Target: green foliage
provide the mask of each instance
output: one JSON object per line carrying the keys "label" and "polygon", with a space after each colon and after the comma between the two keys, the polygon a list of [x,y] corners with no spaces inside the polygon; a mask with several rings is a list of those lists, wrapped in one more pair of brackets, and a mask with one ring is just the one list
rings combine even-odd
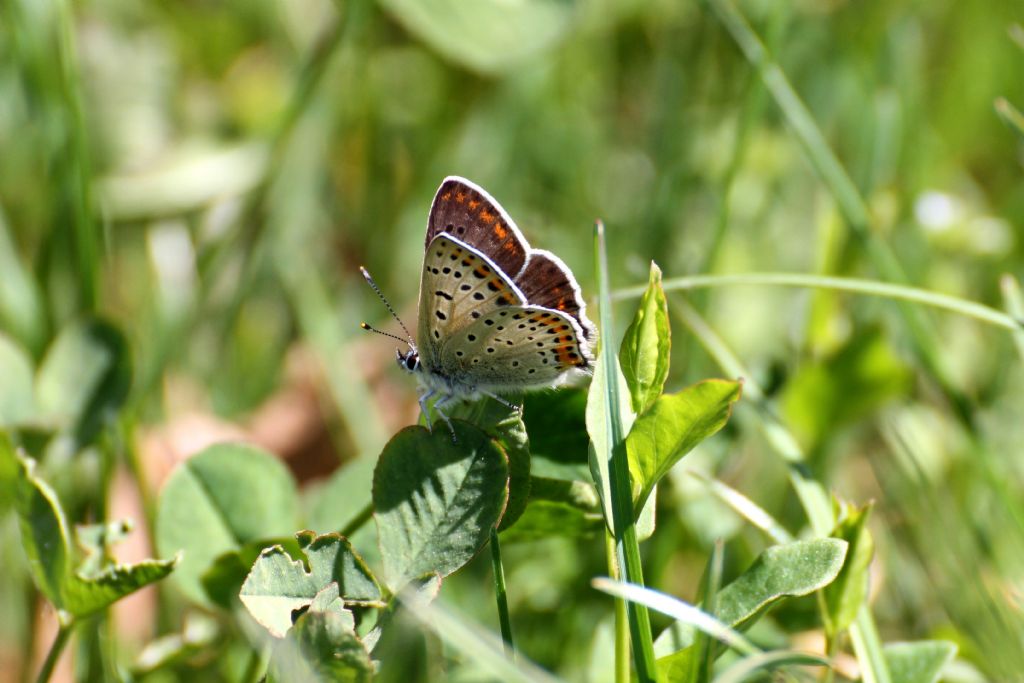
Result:
{"label": "green foliage", "polygon": [[874,542],[866,524],[871,511],[871,504],[860,508],[849,506],[839,518],[836,528],[832,535],[847,542],[849,549],[843,568],[836,580],[826,588],[823,594],[826,607],[824,615],[827,634],[834,638],[853,623],[867,598],[869,589],[869,569],[874,553]]}
{"label": "green foliage", "polygon": [[33,417],[35,401],[31,360],[25,352],[10,339],[0,335],[0,377],[4,378],[0,388],[0,427],[6,427],[25,422]]}
{"label": "green foliage", "polygon": [[[848,549],[846,542],[836,539],[817,539],[809,541],[799,541],[767,548],[749,568],[715,595],[715,615],[726,627],[747,628],[771,606],[786,598],[807,595],[832,583],[841,572]],[[695,632],[692,625],[677,622],[663,631],[654,642],[659,674],[670,680],[681,680],[693,669],[693,659],[700,655],[693,646]]]}
{"label": "green foliage", "polygon": [[509,473],[508,460],[502,448],[480,429],[459,420],[452,420],[453,432],[440,428],[430,432],[420,427],[409,427],[396,434],[382,452],[374,475],[373,496],[385,579],[392,591],[400,590],[409,580],[432,573],[446,576],[471,560],[487,541],[490,529],[498,524],[507,502]]}
{"label": "green foliage", "polygon": [[[68,524],[55,492],[34,473],[35,463],[15,453],[5,438],[0,438],[0,460],[16,459],[18,470],[15,495],[23,546],[35,584],[48,601],[68,619],[86,617],[106,608],[123,597],[170,574],[178,560],[150,560],[128,565],[101,562],[95,557],[96,549],[83,567],[77,567],[76,555],[69,543]],[[100,538],[103,534],[94,529],[83,532],[82,538]],[[104,549],[114,539],[108,538],[104,542]]]}
{"label": "green foliage", "polygon": [[209,447],[179,465],[171,475],[161,492],[156,517],[156,544],[162,554],[182,552],[183,556],[173,581],[190,600],[207,605],[214,602],[203,584],[203,576],[222,554],[237,551],[251,543],[271,545],[274,539],[290,535],[297,526],[297,499],[294,481],[278,459],[254,447],[238,444],[220,444]]}
{"label": "green foliage", "polygon": [[936,683],[940,680],[943,668],[947,664],[954,658],[957,648],[955,644],[944,641],[920,641],[903,643],[887,643],[884,648],[884,654],[893,680],[902,683]]}
{"label": "green foliage", "polygon": [[697,445],[720,430],[729,418],[733,403],[739,399],[742,383],[722,380],[707,380],[674,394],[661,395],[636,421],[627,436],[626,444],[633,487],[633,498],[636,515],[640,511],[654,487],[676,463]]}
{"label": "green foliage", "polygon": [[619,353],[619,359],[623,374],[629,385],[632,410],[636,414],[644,413],[660,396],[669,373],[671,341],[667,301],[661,285],[661,269],[652,261],[650,268],[649,282],[632,321],[624,335]]}

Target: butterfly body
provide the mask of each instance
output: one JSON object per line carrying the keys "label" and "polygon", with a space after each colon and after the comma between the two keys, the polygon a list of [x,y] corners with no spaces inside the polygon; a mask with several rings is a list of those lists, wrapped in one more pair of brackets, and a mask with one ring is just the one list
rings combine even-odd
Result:
{"label": "butterfly body", "polygon": [[398,364],[417,376],[421,389],[420,405],[427,414],[427,401],[437,396],[434,409],[447,420],[442,407],[452,400],[473,400],[487,395],[503,401],[498,395],[552,387],[590,372],[596,333],[586,314],[580,290],[569,268],[551,252],[532,249],[505,211],[483,189],[464,179],[450,176],[442,183],[431,207],[420,288],[419,313],[416,342],[407,353],[398,352]]}

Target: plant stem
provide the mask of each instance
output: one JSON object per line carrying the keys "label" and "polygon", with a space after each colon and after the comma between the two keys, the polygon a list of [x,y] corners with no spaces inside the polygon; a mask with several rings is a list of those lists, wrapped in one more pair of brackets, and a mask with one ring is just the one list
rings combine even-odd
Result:
{"label": "plant stem", "polygon": [[45,659],[36,679],[37,683],[46,683],[50,678],[57,662],[61,654],[69,639],[75,623],[73,620],[66,620],[61,616],[59,629],[54,641]]}
{"label": "plant stem", "polygon": [[256,647],[252,651],[245,671],[241,680],[245,683],[256,683],[262,679],[265,675],[269,661],[270,651],[268,647]]}
{"label": "plant stem", "polygon": [[350,537],[360,529],[365,523],[371,519],[374,509],[372,501],[359,511],[355,517],[339,531],[340,536]]}
{"label": "plant stem", "polygon": [[[606,419],[608,453],[597,454],[598,458],[607,458],[610,483],[612,519],[616,543],[616,553],[624,582],[640,586],[644,584],[634,517],[624,432],[618,394],[618,366],[613,344],[616,337],[614,332],[603,222],[599,221],[595,227],[598,262],[601,332],[604,339],[600,356],[605,374],[604,408]],[[652,638],[648,611],[645,605],[627,602],[627,610],[633,654],[638,680],[644,683],[656,680]]]}
{"label": "plant stem", "polygon": [[490,528],[490,543],[493,575],[495,587],[496,600],[500,626],[506,654],[514,660],[515,652],[507,600],[505,580],[498,537],[495,527]]}
{"label": "plant stem", "polygon": [[[686,290],[735,285],[800,287],[837,290],[926,305],[970,317],[985,323],[1015,332],[1024,331],[1024,319],[1004,313],[996,309],[971,301],[910,286],[864,279],[796,273],[757,272],[751,273],[720,275],[700,275],[665,279],[662,284],[665,290]],[[640,285],[615,291],[614,298],[619,299],[639,297],[646,287]]]}
{"label": "plant stem", "polygon": [[[629,654],[629,634],[628,619],[625,600],[615,596],[614,600],[615,666],[614,683],[629,683],[630,677]],[[621,580],[621,572],[617,560],[615,539],[606,529],[605,534],[607,562],[610,577],[616,580]]]}

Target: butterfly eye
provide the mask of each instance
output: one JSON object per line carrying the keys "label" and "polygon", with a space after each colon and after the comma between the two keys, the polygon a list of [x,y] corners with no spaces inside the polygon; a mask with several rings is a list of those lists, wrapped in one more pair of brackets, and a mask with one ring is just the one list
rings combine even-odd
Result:
{"label": "butterfly eye", "polygon": [[418,354],[414,352],[410,352],[404,359],[404,365],[407,370],[411,372],[416,371],[419,366],[419,359]]}

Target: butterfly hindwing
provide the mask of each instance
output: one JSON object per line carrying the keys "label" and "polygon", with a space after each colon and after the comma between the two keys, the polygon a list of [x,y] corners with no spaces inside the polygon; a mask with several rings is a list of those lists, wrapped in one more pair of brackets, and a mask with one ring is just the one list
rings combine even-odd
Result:
{"label": "butterfly hindwing", "polygon": [[441,350],[461,329],[474,323],[487,313],[504,308],[523,305],[526,301],[521,292],[495,264],[467,244],[447,234],[440,234],[429,243],[425,253],[420,293],[418,332],[417,336],[421,361],[427,369],[441,370],[439,363]]}
{"label": "butterfly hindwing", "polygon": [[581,332],[574,320],[562,312],[532,305],[518,305],[492,309],[454,333],[444,344],[437,359],[438,370],[457,381],[488,390],[502,389],[511,390],[550,386],[569,370],[586,368],[588,362],[579,339]]}
{"label": "butterfly hindwing", "polygon": [[526,299],[531,304],[560,311],[575,319],[581,328],[586,341],[592,346],[595,341],[596,335],[592,324],[585,315],[585,307],[580,290],[571,273],[562,261],[552,253],[542,250],[531,250],[528,262],[522,271],[514,280]]}

